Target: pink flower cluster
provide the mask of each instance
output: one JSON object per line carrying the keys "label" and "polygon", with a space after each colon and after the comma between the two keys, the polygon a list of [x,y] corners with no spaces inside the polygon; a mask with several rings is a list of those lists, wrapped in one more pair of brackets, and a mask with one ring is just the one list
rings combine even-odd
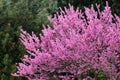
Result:
{"label": "pink flower cluster", "polygon": [[49,19],[53,25],[54,29],[53,30],[50,26],[44,27],[42,35],[41,33],[39,38],[33,32],[31,35],[25,31],[22,30],[22,32],[20,38],[26,49],[29,54],[24,56],[24,58],[22,58],[22,63],[19,63],[17,67],[18,71],[12,75],[15,76],[20,76],[25,77],[29,80],[96,80],[96,77],[91,77],[87,72],[92,71],[96,74],[100,73],[98,72],[103,72],[106,76],[108,80],[119,80],[120,76],[120,18],[116,15],[113,16],[111,13],[110,6],[109,8],[108,3],[106,3],[106,8],[102,11],[99,10],[100,5],[96,5],[97,9],[97,11],[96,12],[92,5],[91,8],[85,8],[85,13],[78,9],[74,10],[74,7],[70,5],[69,9],[64,8],[64,10],[61,9],[60,13],[55,14],[53,19],[49,18]]}

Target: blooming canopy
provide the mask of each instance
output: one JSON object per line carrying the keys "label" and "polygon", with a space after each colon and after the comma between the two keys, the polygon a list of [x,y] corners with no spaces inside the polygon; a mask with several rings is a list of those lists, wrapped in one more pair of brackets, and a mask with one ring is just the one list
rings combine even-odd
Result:
{"label": "blooming canopy", "polygon": [[[97,80],[96,76],[101,72],[105,75],[108,80],[116,80],[120,79],[120,18],[116,15],[112,15],[110,8],[107,2],[104,10],[102,11],[99,10],[100,5],[96,5],[97,9],[96,11],[93,6],[93,5],[89,8],[85,8],[85,12],[82,12],[82,11],[78,9],[74,10],[74,7],[70,5],[70,9],[64,8],[64,10],[63,11],[60,7],[60,13],[55,14],[53,18],[49,18],[49,19],[53,25],[54,29],[53,30],[50,26],[44,27],[43,31],[43,34],[40,34],[40,37],[37,37],[32,31],[31,35],[25,31],[22,30],[22,32],[20,38],[21,41],[24,45],[26,49],[29,54],[24,55],[22,59],[22,63],[19,63],[17,67],[18,71],[12,75],[15,76],[20,76],[25,77],[30,80]],[[93,72],[95,76],[92,76],[88,73],[92,71]]]}

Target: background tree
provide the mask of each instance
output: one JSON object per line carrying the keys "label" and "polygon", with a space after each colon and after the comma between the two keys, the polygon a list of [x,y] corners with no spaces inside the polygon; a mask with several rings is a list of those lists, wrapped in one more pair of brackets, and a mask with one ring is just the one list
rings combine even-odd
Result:
{"label": "background tree", "polygon": [[79,7],[79,8],[84,10],[85,5],[86,7],[90,7],[92,3],[94,6],[96,3],[101,5],[101,8],[99,9],[103,10],[104,7],[106,2],[107,1],[109,2],[109,6],[111,6],[112,10],[112,12],[118,14],[116,15],[120,15],[120,8],[119,10],[120,6],[119,3],[120,5],[120,1],[119,0],[58,0],[58,6],[62,7],[63,9],[64,6],[68,7],[69,3],[73,5],[75,8]]}
{"label": "background tree", "polygon": [[57,1],[53,0],[0,0],[0,80],[17,80],[22,78],[13,78],[10,73],[15,71],[15,63],[20,61],[20,58],[24,55],[22,54],[26,54],[26,53],[23,46],[21,44],[19,40],[19,35],[21,27],[22,28],[31,32],[31,31],[35,31],[36,34],[41,31],[42,27],[41,28],[42,24],[49,24],[49,21],[47,20],[47,16],[52,16],[52,12],[53,13],[57,11]]}

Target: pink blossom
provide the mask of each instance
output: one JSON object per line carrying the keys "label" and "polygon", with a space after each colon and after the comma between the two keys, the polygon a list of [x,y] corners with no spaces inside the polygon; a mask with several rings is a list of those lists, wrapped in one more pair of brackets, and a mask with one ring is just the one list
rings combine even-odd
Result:
{"label": "pink blossom", "polygon": [[[54,18],[49,18],[49,19],[53,25],[54,29],[50,28],[50,26],[48,26],[48,28],[44,27],[43,32],[43,36],[41,33],[39,38],[33,32],[32,35],[31,35],[25,31],[23,31],[23,29],[21,34],[20,39],[25,47],[29,54],[24,56],[21,63],[17,66],[18,71],[12,75],[15,76],[20,76],[28,78],[30,80],[96,80],[96,77],[91,77],[88,73],[89,71],[93,71],[96,75],[101,71],[102,72],[107,76],[108,80],[118,80],[120,77],[120,19],[116,14],[115,16],[111,14],[111,12],[110,7],[109,7],[107,2],[105,3],[107,3],[104,10],[102,11],[99,10],[99,5],[97,5],[97,12],[93,7],[89,8],[85,8],[85,13],[78,9],[74,11],[74,7],[70,5],[69,9],[65,8],[64,12],[61,8],[60,14],[55,14]],[[81,77],[81,75],[86,75],[85,77]]]}

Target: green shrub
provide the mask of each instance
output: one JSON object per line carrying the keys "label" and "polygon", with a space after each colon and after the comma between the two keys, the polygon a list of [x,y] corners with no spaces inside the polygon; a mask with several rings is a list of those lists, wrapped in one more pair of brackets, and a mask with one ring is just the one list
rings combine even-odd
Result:
{"label": "green shrub", "polygon": [[20,29],[22,28],[26,30],[32,32],[30,31],[35,31],[36,34],[40,32],[42,28],[42,24],[49,24],[49,21],[47,20],[47,16],[52,16],[52,12],[53,13],[58,10],[57,5],[57,1],[53,0],[0,0],[0,80],[25,80],[22,78],[15,78],[11,76],[11,73],[15,72],[15,64],[16,62],[20,62],[20,59],[18,58],[21,58],[25,52],[24,46],[22,46],[20,41],[19,40]]}

